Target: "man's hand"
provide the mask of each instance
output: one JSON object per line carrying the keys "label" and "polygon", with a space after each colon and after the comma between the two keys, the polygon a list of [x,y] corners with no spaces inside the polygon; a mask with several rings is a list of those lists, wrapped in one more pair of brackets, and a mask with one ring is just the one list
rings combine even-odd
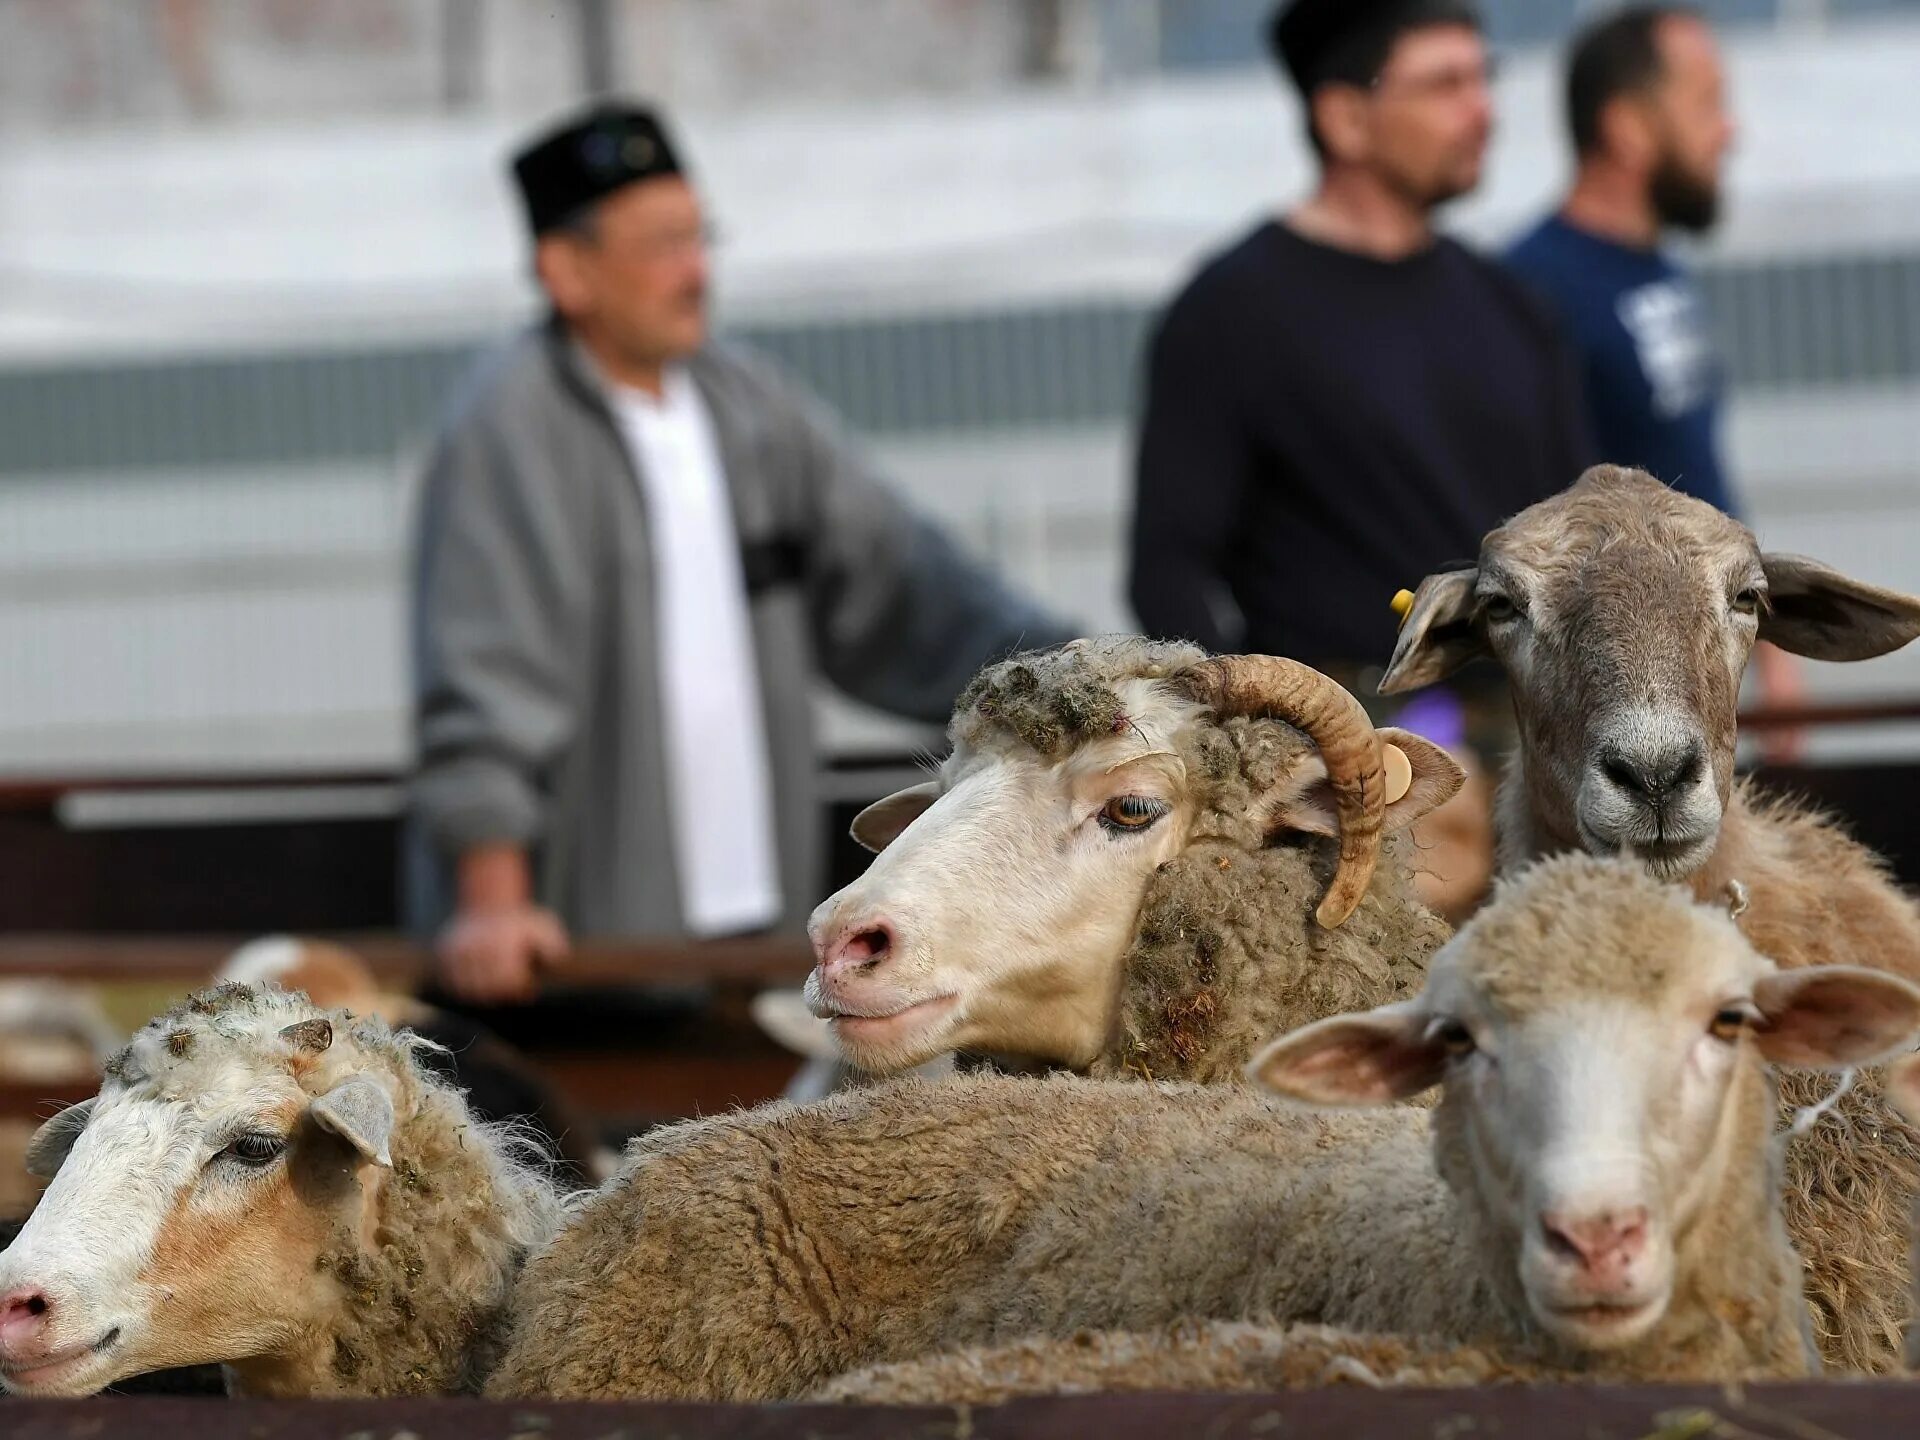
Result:
{"label": "man's hand", "polygon": [[564,960],[570,949],[566,929],[551,911],[530,904],[460,911],[441,934],[436,948],[440,976],[447,989],[462,999],[481,1004],[512,1004],[529,1002],[538,995],[537,970]]}
{"label": "man's hand", "polygon": [[532,902],[530,869],[524,851],[515,845],[499,844],[478,846],[462,855],[459,864],[459,909],[437,940],[436,955],[441,980],[454,995],[479,1004],[527,1003],[538,994],[537,969],[563,961],[571,949],[565,927],[556,915]]}

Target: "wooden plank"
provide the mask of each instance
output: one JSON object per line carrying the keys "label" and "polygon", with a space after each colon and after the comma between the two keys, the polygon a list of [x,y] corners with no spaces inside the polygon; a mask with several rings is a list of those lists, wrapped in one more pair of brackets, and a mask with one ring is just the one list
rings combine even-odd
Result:
{"label": "wooden plank", "polygon": [[[798,984],[813,966],[811,948],[790,938],[697,942],[581,941],[556,975],[578,985],[677,985],[710,983],[755,986]],[[193,984],[207,980],[246,937],[129,937],[82,934],[0,935],[0,977],[50,976],[83,982],[166,981]],[[362,957],[389,987],[414,989],[428,974],[429,954],[418,943],[389,934],[329,936]]]}
{"label": "wooden plank", "polygon": [[1920,1384],[1855,1381],[1756,1387],[1517,1387],[1440,1391],[1339,1388],[1274,1395],[1107,1395],[1020,1402],[988,1408],[929,1407],[899,1408],[427,1400],[271,1402],[113,1397],[81,1401],[0,1401],[0,1424],[10,1440],[90,1440],[123,1435],[158,1440],[337,1440],[344,1436],[411,1436],[418,1440],[503,1440],[522,1435],[547,1440],[608,1440],[612,1436],[728,1440],[1048,1440],[1061,1436],[1098,1435],[1104,1440],[1147,1440],[1204,1435],[1213,1440],[1264,1440],[1332,1436],[1348,1440],[1459,1440],[1463,1436],[1578,1437],[1582,1440],[1647,1440],[1738,1436],[1753,1440],[1903,1440],[1920,1428]]}

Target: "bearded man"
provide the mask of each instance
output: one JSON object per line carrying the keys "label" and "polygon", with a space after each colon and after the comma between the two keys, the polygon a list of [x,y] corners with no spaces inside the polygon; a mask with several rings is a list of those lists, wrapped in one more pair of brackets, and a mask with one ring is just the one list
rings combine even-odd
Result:
{"label": "bearded man", "polygon": [[[1722,168],[1735,140],[1724,69],[1711,28],[1697,11],[1683,5],[1650,5],[1622,10],[1588,28],[1573,43],[1567,74],[1567,114],[1577,161],[1575,180],[1562,206],[1510,250],[1508,263],[1558,315],[1579,356],[1587,405],[1602,456],[1608,462],[1633,465],[1732,514],[1739,511],[1719,457],[1718,432],[1726,378],[1694,278],[1662,248],[1667,232],[1708,234],[1720,216]],[[1773,703],[1791,705],[1804,695],[1799,668],[1787,654],[1763,643],[1756,654],[1760,694]],[[1767,747],[1770,758],[1789,759],[1800,749],[1797,735],[1775,735]]]}
{"label": "bearded man", "polygon": [[1506,269],[1436,232],[1437,211],[1477,186],[1494,119],[1489,58],[1475,10],[1460,0],[1291,0],[1276,12],[1269,32],[1275,57],[1299,90],[1319,173],[1313,190],[1208,261],[1168,309],[1151,344],[1138,461],[1130,595],[1144,628],[1163,637],[1196,640],[1216,651],[1257,651],[1298,657],[1367,690],[1361,666],[1383,663],[1396,638],[1391,596],[1457,557],[1477,554],[1481,536],[1507,516],[1569,485],[1592,459],[1576,369],[1547,313]]}

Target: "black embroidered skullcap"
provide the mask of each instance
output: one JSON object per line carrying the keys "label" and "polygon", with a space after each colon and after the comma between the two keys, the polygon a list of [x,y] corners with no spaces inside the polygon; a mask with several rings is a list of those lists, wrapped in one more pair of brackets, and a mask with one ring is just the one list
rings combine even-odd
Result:
{"label": "black embroidered skullcap", "polygon": [[658,116],[650,110],[627,102],[597,102],[536,139],[516,155],[511,165],[533,234],[539,236],[571,219],[589,204],[629,184],[647,179],[684,173],[680,160]]}

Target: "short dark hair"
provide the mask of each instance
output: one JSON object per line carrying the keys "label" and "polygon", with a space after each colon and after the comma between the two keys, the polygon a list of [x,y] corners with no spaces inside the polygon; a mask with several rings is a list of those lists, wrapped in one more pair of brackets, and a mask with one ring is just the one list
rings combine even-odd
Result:
{"label": "short dark hair", "polygon": [[1664,74],[1664,62],[1659,49],[1658,30],[1669,19],[1700,19],[1701,11],[1689,4],[1632,5],[1598,21],[1579,34],[1573,44],[1568,65],[1566,96],[1568,122],[1576,152],[1584,157],[1599,149],[1601,117],[1608,104],[1622,95],[1642,93],[1658,83]]}
{"label": "short dark hair", "polygon": [[[1410,32],[1435,26],[1458,25],[1480,31],[1484,26],[1473,0],[1385,0],[1372,6],[1373,13],[1348,26],[1306,11],[1334,13],[1334,6],[1281,2],[1271,14],[1267,30],[1268,47],[1275,61],[1294,81],[1302,97],[1306,134],[1317,155],[1324,159],[1327,151],[1313,118],[1312,97],[1321,86],[1335,83],[1366,87],[1376,82],[1400,39]],[[1297,30],[1320,31],[1302,39]]]}

